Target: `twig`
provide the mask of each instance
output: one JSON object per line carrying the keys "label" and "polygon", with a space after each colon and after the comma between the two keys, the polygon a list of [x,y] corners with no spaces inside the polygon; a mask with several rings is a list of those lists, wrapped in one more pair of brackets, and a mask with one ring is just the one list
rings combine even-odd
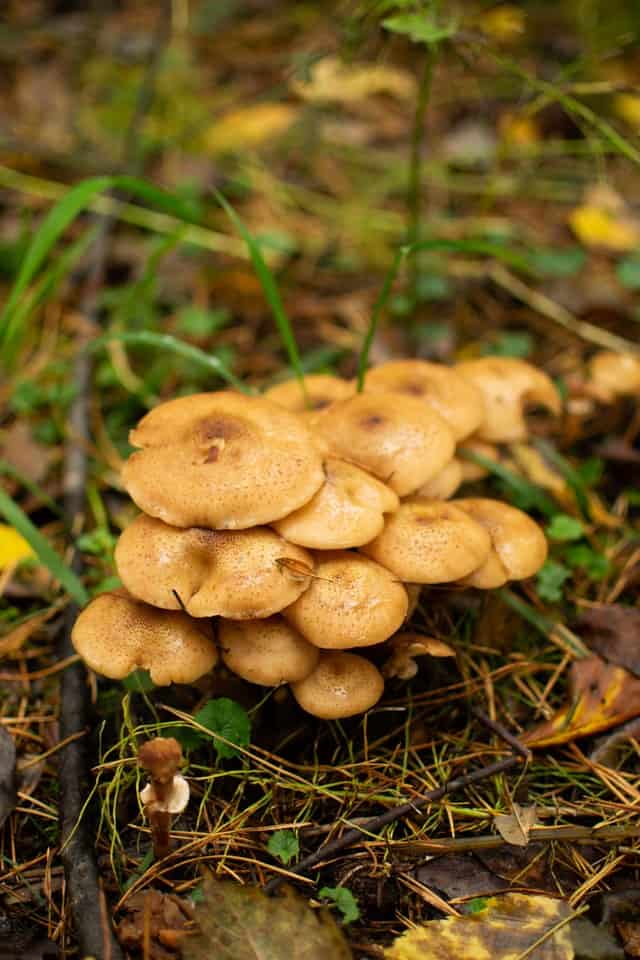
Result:
{"label": "twig", "polygon": [[[563,842],[597,844],[616,844],[623,840],[640,836],[640,826],[634,824],[629,826],[589,827],[578,826],[534,827],[529,831],[529,842]],[[460,853],[495,849],[505,845],[504,839],[496,834],[484,834],[463,837],[422,840],[395,841],[392,845],[395,849],[420,856],[450,853]]]}
{"label": "twig", "polygon": [[487,727],[513,748],[515,752],[521,756],[525,761],[530,762],[533,753],[525,746],[502,724],[498,721],[493,720],[478,708],[472,708],[472,713]]}

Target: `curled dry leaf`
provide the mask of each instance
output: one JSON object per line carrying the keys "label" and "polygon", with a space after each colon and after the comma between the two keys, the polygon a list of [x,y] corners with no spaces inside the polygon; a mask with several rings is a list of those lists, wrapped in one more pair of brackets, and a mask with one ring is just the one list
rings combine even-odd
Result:
{"label": "curled dry leaf", "polygon": [[535,805],[523,807],[514,802],[512,813],[496,815],[494,819],[494,825],[497,831],[507,843],[518,846],[524,846],[528,845],[531,828],[535,825],[537,818],[537,810]]}

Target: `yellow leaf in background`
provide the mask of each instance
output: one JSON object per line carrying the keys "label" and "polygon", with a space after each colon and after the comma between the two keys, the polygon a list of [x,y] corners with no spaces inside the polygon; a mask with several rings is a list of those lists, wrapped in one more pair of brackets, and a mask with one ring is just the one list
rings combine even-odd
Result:
{"label": "yellow leaf in background", "polygon": [[510,112],[506,112],[501,115],[498,125],[499,134],[502,142],[513,145],[520,146],[527,146],[539,142],[540,138],[540,132],[537,124],[534,118],[526,116],[519,116]]}
{"label": "yellow leaf in background", "polygon": [[614,99],[613,104],[614,112],[622,119],[631,126],[636,128],[640,128],[640,95],[625,93],[617,95]]}
{"label": "yellow leaf in background", "polygon": [[617,251],[628,251],[636,248],[640,241],[640,230],[637,224],[622,216],[617,216],[609,210],[593,205],[584,205],[574,209],[569,217],[569,224],[579,240],[586,246],[598,246]]}
{"label": "yellow leaf in background", "polygon": [[499,42],[512,42],[525,32],[525,11],[511,4],[502,4],[482,13],[479,20],[483,32]]}
{"label": "yellow leaf in background", "polygon": [[293,91],[304,100],[315,102],[326,102],[337,101],[345,103],[353,103],[364,100],[373,95],[386,94],[402,99],[411,99],[415,93],[415,81],[412,75],[406,71],[393,67],[379,64],[351,65],[342,63],[338,58],[326,57],[313,66],[308,83],[294,80],[291,85]]}
{"label": "yellow leaf in background", "polygon": [[24,559],[35,557],[35,553],[25,539],[13,528],[4,524],[0,524],[0,570],[9,568]]}
{"label": "yellow leaf in background", "polygon": [[204,144],[207,149],[216,153],[253,148],[283,133],[290,127],[298,112],[294,105],[276,102],[260,103],[236,109],[221,116],[203,135]]}

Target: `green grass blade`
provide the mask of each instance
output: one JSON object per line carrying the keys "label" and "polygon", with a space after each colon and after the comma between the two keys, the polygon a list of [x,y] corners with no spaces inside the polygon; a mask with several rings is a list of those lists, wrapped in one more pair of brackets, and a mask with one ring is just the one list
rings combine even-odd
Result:
{"label": "green grass blade", "polygon": [[589,521],[591,515],[588,489],[580,473],[546,440],[539,438],[534,441],[534,445],[546,459],[556,467],[572,491],[578,506],[584,518]]}
{"label": "green grass blade", "polygon": [[281,338],[287,352],[290,365],[300,383],[302,391],[306,399],[306,389],[304,385],[304,370],[292,327],[283,305],[279,290],[272,272],[264,260],[259,245],[237,213],[222,194],[216,190],[214,195],[227,214],[245,242],[255,271],[273,315]]}
{"label": "green grass blade", "polygon": [[381,291],[373,306],[370,323],[367,329],[358,360],[357,391],[362,392],[364,385],[370,350],[376,333],[380,318],[391,293],[393,285],[402,263],[412,248],[408,247],[400,247],[396,253],[393,261],[385,277]]}
{"label": "green grass blade", "polygon": [[63,511],[58,503],[54,501],[39,484],[33,481],[16,468],[8,460],[0,459],[0,475],[4,474],[12,477],[28,490],[37,499],[58,516],[63,516]]}
{"label": "green grass blade", "polygon": [[519,508],[527,511],[534,508],[547,516],[552,516],[558,512],[558,504],[539,487],[520,475],[514,473],[503,465],[474,451],[462,449],[458,450],[457,455],[482,467],[502,481],[513,496]]}
{"label": "green grass blade", "polygon": [[71,598],[81,605],[85,605],[90,598],[83,584],[53,548],[50,543],[39,531],[15,501],[4,491],[0,488],[0,512],[14,529],[24,537],[36,554],[41,562],[68,593]]}

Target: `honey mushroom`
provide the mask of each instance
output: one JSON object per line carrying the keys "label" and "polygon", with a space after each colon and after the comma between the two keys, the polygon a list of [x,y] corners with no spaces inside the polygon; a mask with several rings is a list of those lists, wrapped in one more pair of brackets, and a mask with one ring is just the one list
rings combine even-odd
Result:
{"label": "honey mushroom", "polygon": [[322,719],[342,719],[365,712],[377,703],[384,691],[384,680],[377,668],[363,657],[356,654],[341,652],[326,652],[321,654],[317,666],[306,678],[291,685],[291,691],[298,704],[308,713]]}
{"label": "honey mushroom", "polygon": [[292,683],[302,680],[310,674],[317,664],[320,652],[280,616],[274,616],[266,619],[237,621],[219,620],[218,635],[223,662],[232,672],[251,683],[267,686],[276,686],[287,682]]}
{"label": "honey mushroom", "polygon": [[157,519],[141,514],[122,533],[115,547],[115,561],[118,573],[126,589],[133,595],[154,606],[169,610],[184,609],[194,617],[222,616],[232,619],[253,619],[271,616],[290,604],[307,588],[309,580],[287,574],[285,563],[300,564],[313,573],[313,559],[307,551],[288,542],[269,528],[263,527],[234,531],[215,531],[203,528],[174,528]]}
{"label": "honey mushroom", "polygon": [[464,479],[463,462],[455,456],[448,464],[426,483],[416,491],[415,495],[440,500],[446,500],[453,496],[462,484]]}
{"label": "honey mushroom", "polygon": [[640,396],[640,355],[628,353],[618,353],[611,351],[599,351],[590,360],[588,366],[590,378],[589,384],[595,387],[602,400],[609,402],[620,396]]}
{"label": "honey mushroom", "polygon": [[268,400],[289,411],[304,415],[317,412],[326,408],[336,400],[345,399],[355,392],[354,384],[335,376],[326,374],[313,374],[303,378],[304,392],[298,379],[291,379],[267,389],[263,395]]}
{"label": "honey mushroom", "polygon": [[309,501],[324,482],[321,454],[309,429],[299,417],[262,398],[222,391],[216,393],[196,394],[165,402],[147,414],[130,433],[130,443],[139,449],[130,456],[123,468],[123,484],[138,507],[146,513],[176,527],[207,527],[213,529],[243,529],[280,519]]}

